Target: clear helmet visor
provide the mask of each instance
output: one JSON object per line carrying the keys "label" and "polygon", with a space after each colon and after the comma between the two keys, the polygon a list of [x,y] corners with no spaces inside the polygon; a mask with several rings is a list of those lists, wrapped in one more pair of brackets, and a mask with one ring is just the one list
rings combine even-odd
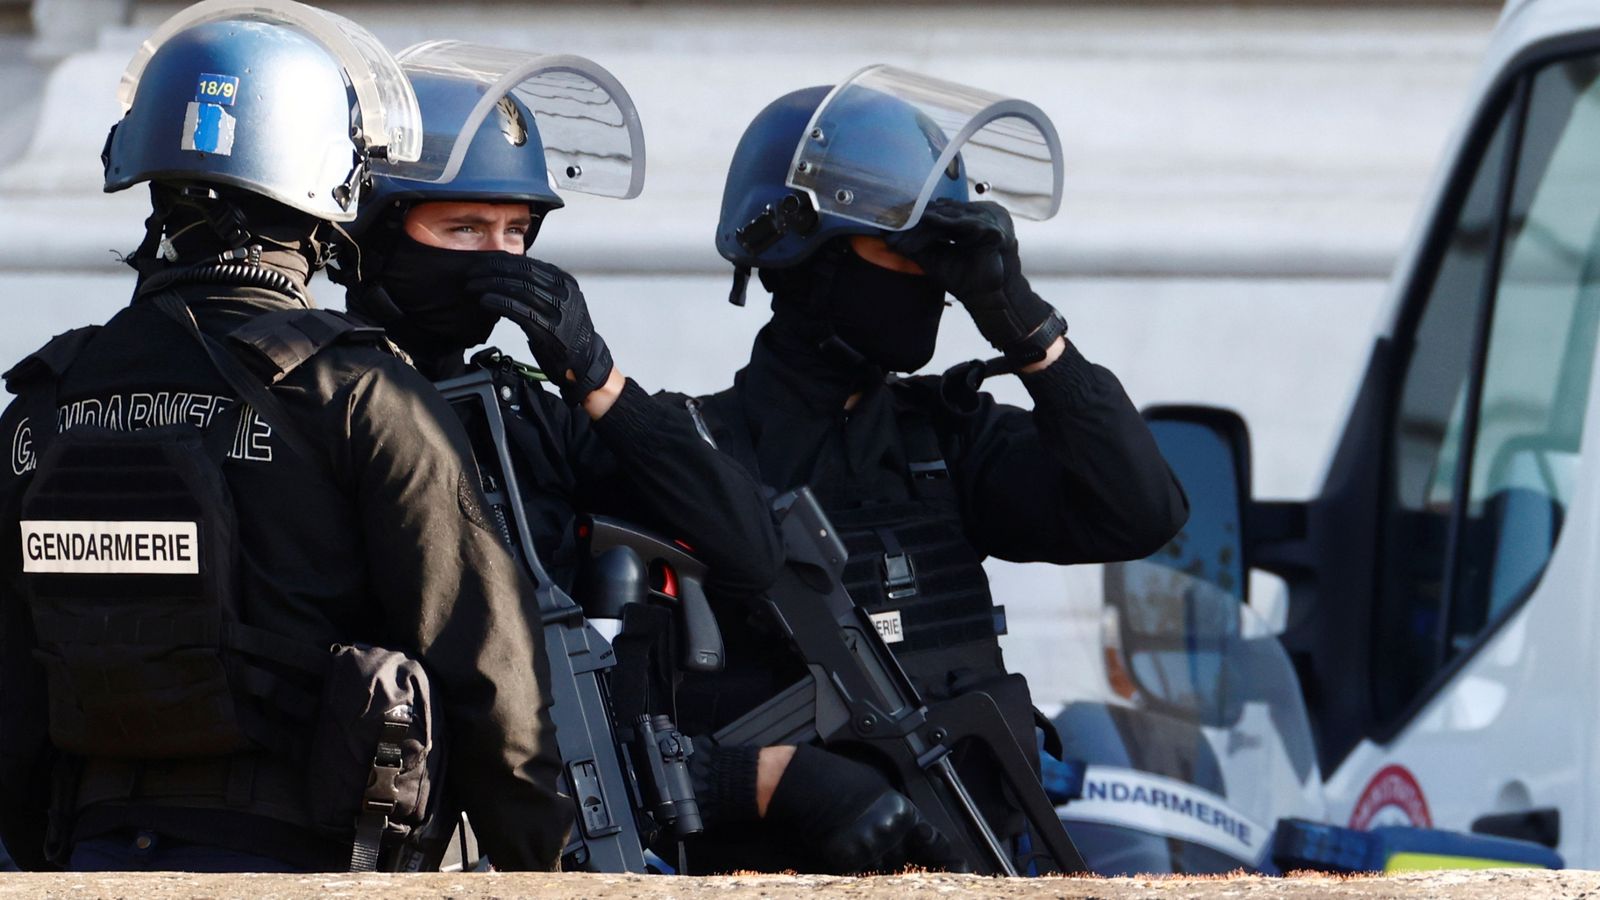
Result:
{"label": "clear helmet visor", "polygon": [[890,66],[878,65],[865,68],[832,90],[814,114],[796,150],[787,184],[808,194],[819,211],[891,231],[908,229],[919,220],[927,203],[941,188],[940,179],[956,180],[964,169],[968,197],[998,202],[1014,215],[1033,220],[1047,220],[1059,210],[1064,166],[1059,138],[1048,117],[1033,104]]}
{"label": "clear helmet visor", "polygon": [[574,55],[539,54],[456,41],[428,41],[406,49],[398,57],[407,74],[463,81],[482,86],[476,105],[429,111],[420,153],[414,162],[385,166],[387,175],[442,185],[455,180],[481,125],[509,95],[533,113],[553,188],[619,198],[636,197],[643,188],[645,161],[643,131],[636,108],[626,90],[609,71],[590,60]]}
{"label": "clear helmet visor", "polygon": [[258,0],[249,3],[232,0],[207,0],[187,8],[165,21],[138,49],[123,74],[117,96],[125,114],[132,106],[140,80],[152,55],[173,36],[199,25],[228,20],[263,22],[292,28],[311,38],[327,50],[348,77],[360,110],[358,139],[375,155],[394,160],[416,160],[422,145],[421,115],[414,93],[398,63],[369,31],[342,16],[289,0]]}

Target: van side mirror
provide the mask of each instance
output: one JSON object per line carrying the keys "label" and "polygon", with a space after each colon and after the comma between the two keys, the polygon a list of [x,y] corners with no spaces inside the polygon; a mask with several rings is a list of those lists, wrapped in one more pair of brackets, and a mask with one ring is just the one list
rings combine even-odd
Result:
{"label": "van side mirror", "polygon": [[1248,574],[1243,527],[1250,482],[1249,433],[1242,419],[1231,411],[1208,407],[1165,406],[1148,409],[1144,414],[1159,448],[1189,497],[1190,517],[1184,528],[1165,547],[1143,560],[1107,566],[1104,584],[1106,607],[1116,633],[1107,637],[1120,645],[1120,662],[1136,688],[1152,706],[1212,725],[1229,726],[1241,712],[1238,691],[1226,690],[1227,657],[1240,637],[1241,614],[1248,597]]}

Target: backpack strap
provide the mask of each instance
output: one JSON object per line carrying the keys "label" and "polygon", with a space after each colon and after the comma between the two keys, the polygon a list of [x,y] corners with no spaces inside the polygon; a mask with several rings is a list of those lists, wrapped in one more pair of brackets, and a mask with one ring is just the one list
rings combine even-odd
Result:
{"label": "backpack strap", "polygon": [[34,458],[38,459],[56,436],[58,388],[61,380],[85,347],[98,333],[101,326],[87,326],[58,334],[38,350],[26,357],[2,375],[7,389],[20,397],[28,417]]}
{"label": "backpack strap", "polygon": [[295,308],[255,316],[228,334],[231,349],[243,352],[251,367],[264,377],[267,385],[275,385],[322,350],[337,343],[362,343],[378,346],[386,345],[385,333],[381,328],[357,323],[338,313],[321,309]]}
{"label": "backpack strap", "polygon": [[179,324],[202,348],[214,366],[236,393],[240,402],[246,404],[282,438],[292,451],[308,462],[315,464],[318,457],[311,444],[294,424],[287,411],[255,374],[247,370],[242,362],[217,340],[201,332],[191,310],[177,294],[168,292],[152,300],[157,309]]}

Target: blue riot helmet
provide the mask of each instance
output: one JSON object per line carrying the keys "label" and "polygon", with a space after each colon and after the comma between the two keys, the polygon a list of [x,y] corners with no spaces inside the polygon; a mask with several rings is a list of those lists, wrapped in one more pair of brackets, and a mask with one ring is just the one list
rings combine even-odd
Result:
{"label": "blue riot helmet", "polygon": [[[358,234],[364,233],[373,221],[402,211],[410,201],[448,199],[502,201],[525,201],[538,213],[561,207],[565,203],[550,185],[542,140],[532,112],[513,95],[504,95],[492,105],[489,113],[465,144],[466,154],[457,177],[442,183],[398,173],[408,167],[391,168],[379,165],[354,229]],[[480,86],[430,74],[412,75],[412,82],[424,113],[425,127],[441,113],[458,113],[479,101],[483,93]]]}
{"label": "blue riot helmet", "polygon": [[424,137],[418,159],[411,161],[381,161],[374,164],[372,189],[356,226],[363,233],[378,221],[390,220],[409,203],[421,200],[464,200],[529,203],[537,214],[565,205],[557,188],[626,199],[642,190],[645,160],[642,128],[635,107],[623,86],[604,67],[577,56],[537,54],[456,41],[430,41],[410,47],[398,56],[421,105]]}
{"label": "blue riot helmet", "polygon": [[429,41],[409,48],[397,55],[419,98],[424,126],[422,145],[416,160],[374,162],[372,187],[353,228],[360,252],[359,262],[331,274],[347,287],[347,308],[383,325],[398,344],[417,356],[451,355],[487,339],[498,317],[464,289],[471,269],[480,263],[475,252],[423,245],[404,232],[406,214],[413,204],[437,200],[529,204],[533,222],[523,241],[526,251],[547,211],[565,205],[561,192],[568,190],[626,199],[642,190],[645,159],[642,127],[630,96],[608,71],[587,59],[568,55],[544,55],[456,41]]}
{"label": "blue riot helmet", "polygon": [[[812,88],[785,95],[758,114],[742,137],[730,166],[716,238],[719,253],[740,268],[779,268],[800,265],[832,237],[906,230],[916,225],[929,201],[942,198],[995,200],[1022,218],[1047,219],[1059,209],[1062,180],[1061,142],[1047,116],[1034,105],[889,66],[867,67],[834,88]],[[742,280],[736,284],[734,302],[742,302]]]}
{"label": "blue riot helmet", "polygon": [[421,144],[421,123],[412,89],[397,63],[370,33],[340,16],[287,0],[220,1],[195,4],[167,21],[141,46],[123,76],[118,96],[126,113],[108,138],[105,156],[105,191],[117,191],[142,182],[218,185],[247,191],[323,220],[341,222],[354,219],[369,159],[415,160]]}
{"label": "blue riot helmet", "polygon": [[[735,151],[725,188],[717,236],[718,252],[738,266],[781,268],[801,263],[830,238],[844,235],[881,233],[880,226],[835,215],[819,215],[817,204],[806,192],[787,183],[795,154],[831,87],[813,87],[786,94],[764,108],[748,126]],[[854,149],[871,156],[879,169],[909,169],[919,181],[948,143],[940,130],[909,104],[876,92],[853,92],[850,115],[860,117],[862,127],[871,129],[875,139],[854,144]],[[934,184],[934,196],[962,200],[969,198],[959,156],[946,167],[945,177]]]}

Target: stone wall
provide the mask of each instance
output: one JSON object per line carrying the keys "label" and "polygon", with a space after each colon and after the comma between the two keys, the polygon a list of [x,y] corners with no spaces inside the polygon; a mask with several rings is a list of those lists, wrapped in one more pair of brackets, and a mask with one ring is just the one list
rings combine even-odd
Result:
{"label": "stone wall", "polygon": [[[1032,100],[1054,118],[1068,157],[1065,200],[1054,221],[1020,226],[1025,263],[1043,294],[1062,308],[1085,355],[1118,371],[1137,403],[1202,402],[1238,408],[1249,421],[1256,444],[1256,489],[1262,495],[1303,496],[1314,490],[1384,300],[1387,271],[1412,225],[1417,201],[1457,118],[1496,11],[1489,5],[1011,4],[359,3],[330,3],[398,48],[426,38],[452,37],[588,56],[611,69],[630,90],[644,119],[649,161],[644,195],[626,203],[575,195],[546,225],[536,251],[577,274],[622,368],[648,386],[710,391],[727,383],[764,316],[761,298],[739,311],[724,304],[728,271],[711,244],[725,167],[744,124],[771,98],[799,86],[834,81],[871,62],[889,62]],[[126,300],[130,281],[113,256],[138,242],[144,193],[100,194],[98,153],[117,110],[111,91],[134,45],[179,4],[82,0],[34,0],[32,29],[0,26],[0,77],[9,88],[0,137],[0,358],[15,359],[58,330],[107,316]],[[992,564],[998,594],[1011,611],[1010,660],[1036,677],[1045,703],[1094,672],[1098,587],[1094,570]],[[947,317],[936,367],[988,352],[958,308]],[[522,350],[520,337],[508,327],[494,336],[500,346]],[[1019,385],[1000,383],[1002,397],[1022,401]],[[338,294],[323,285],[322,302],[338,305]]]}

